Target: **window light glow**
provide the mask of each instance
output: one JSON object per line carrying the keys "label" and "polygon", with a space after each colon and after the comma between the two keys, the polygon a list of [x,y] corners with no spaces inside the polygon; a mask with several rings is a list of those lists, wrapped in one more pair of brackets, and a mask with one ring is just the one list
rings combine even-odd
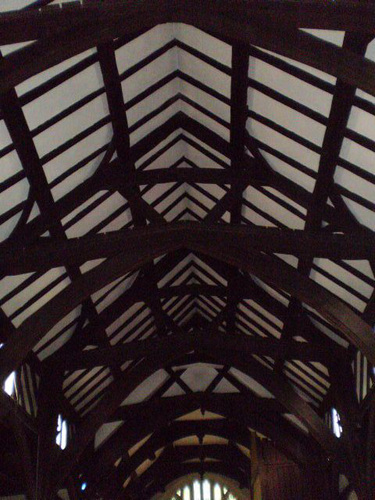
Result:
{"label": "window light glow", "polygon": [[3,390],[4,388],[4,392],[10,396],[11,396],[15,393],[16,385],[16,372],[12,372],[7,378],[4,383]]}
{"label": "window light glow", "polygon": [[[4,383],[3,388],[4,392],[8,395],[12,397],[15,392],[16,388],[16,372],[14,371],[7,377]],[[0,349],[5,345],[1,341],[0,345]]]}
{"label": "window light glow", "polygon": [[65,449],[67,445],[68,429],[67,422],[63,419],[61,415],[59,415],[58,418],[57,428],[56,443],[63,451]]}
{"label": "window light glow", "polygon": [[237,497],[230,493],[226,487],[217,482],[214,483],[208,479],[201,480],[195,479],[191,485],[187,484],[181,489],[175,491],[174,495],[169,497],[172,500],[238,500]]}
{"label": "window light glow", "polygon": [[340,438],[340,437],[342,433],[342,427],[340,423],[340,417],[336,409],[334,408],[333,407],[331,417],[332,415],[332,428],[334,433],[336,437]]}
{"label": "window light glow", "polygon": [[194,500],[201,500],[200,482],[199,481],[195,481],[193,484],[194,498]]}
{"label": "window light glow", "polygon": [[203,500],[211,500],[211,488],[210,483],[208,480],[204,480],[203,485]]}
{"label": "window light glow", "polygon": [[221,488],[219,484],[216,484],[214,488],[214,500],[222,500],[222,492]]}

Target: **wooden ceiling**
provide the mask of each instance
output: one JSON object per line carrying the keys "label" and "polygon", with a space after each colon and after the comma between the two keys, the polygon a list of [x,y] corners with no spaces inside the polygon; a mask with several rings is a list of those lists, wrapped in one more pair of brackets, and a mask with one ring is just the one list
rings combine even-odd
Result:
{"label": "wooden ceiling", "polygon": [[[0,441],[6,441],[6,459],[0,469],[0,495],[22,494],[42,500],[67,492],[70,498],[149,499],[173,480],[190,472],[217,472],[248,488],[251,481],[251,436],[269,440],[292,460],[304,467],[332,467],[346,477],[360,499],[372,499],[375,336],[374,252],[375,64],[375,8],[371,2],[254,0],[104,1],[63,2],[15,0],[0,5],[0,258],[2,274],[0,285],[0,381],[16,370],[16,394],[11,397],[0,391]],[[58,414],[69,423],[68,447],[60,451],[55,441]],[[333,434],[328,415],[334,406],[340,413],[344,435],[339,439]]]}

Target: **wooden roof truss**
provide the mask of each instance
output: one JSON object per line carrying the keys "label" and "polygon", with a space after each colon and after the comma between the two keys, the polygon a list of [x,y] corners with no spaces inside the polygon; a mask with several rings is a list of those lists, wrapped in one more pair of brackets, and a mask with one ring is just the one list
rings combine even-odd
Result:
{"label": "wooden roof truss", "polygon": [[[370,131],[375,114],[375,14],[372,2],[351,2],[244,0],[83,1],[57,5],[47,0],[20,2],[21,10],[0,13],[0,124],[1,200],[0,381],[16,370],[17,397],[0,392],[0,436],[7,457],[0,473],[0,495],[23,493],[30,499],[48,500],[65,488],[70,498],[149,499],[174,479],[192,472],[213,472],[228,476],[247,488],[251,479],[250,430],[267,439],[302,467],[332,467],[349,479],[346,495],[353,489],[361,500],[373,498],[374,434],[375,293],[374,224],[375,143]],[[58,414],[69,422],[68,447],[62,451],[55,443]],[[324,418],[333,406],[340,413],[343,435],[338,440]],[[89,485],[84,493],[78,489],[83,479]],[[194,411],[200,418],[186,418]]]}

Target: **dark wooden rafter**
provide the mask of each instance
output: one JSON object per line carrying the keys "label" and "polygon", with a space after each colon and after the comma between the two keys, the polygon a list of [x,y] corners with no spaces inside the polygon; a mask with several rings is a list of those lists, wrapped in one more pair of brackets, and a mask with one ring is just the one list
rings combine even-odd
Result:
{"label": "dark wooden rafter", "polygon": [[[113,321],[122,315],[125,310],[129,308],[134,304],[143,300],[147,303],[151,302],[152,287],[148,287],[148,280],[144,275],[140,274],[129,289],[104,310],[100,317],[104,327],[110,326]],[[176,252],[172,258],[167,257],[160,260],[153,268],[154,276],[159,277],[173,269],[185,256],[186,252],[180,251],[182,252]],[[83,329],[82,335],[86,340],[87,343],[92,333],[92,328],[95,328],[95,324]],[[173,296],[173,289],[168,293],[164,290],[163,296],[168,297]],[[125,341],[132,332],[131,330],[122,340]]]}
{"label": "dark wooden rafter", "polygon": [[[145,378],[161,367],[171,363],[175,359],[183,355],[183,350],[173,340],[171,335],[168,347],[159,352],[157,357],[155,352],[148,361],[137,366],[132,372],[132,378],[126,372],[123,377],[114,383],[106,395],[100,402],[94,412],[90,414],[82,424],[74,443],[69,446],[57,465],[58,472],[55,477],[56,484],[61,483],[69,473],[72,466],[79,458],[101,424],[105,422],[132,390]],[[339,453],[340,448],[338,443],[329,430],[310,406],[294,391],[290,385],[267,369],[260,363],[253,360],[250,368],[248,357],[237,355],[232,357],[231,353],[217,348],[213,344],[209,353],[215,360],[222,359],[258,380],[265,388],[273,393],[286,408],[290,412],[298,416],[309,429],[311,433],[328,454],[332,454],[338,458],[345,458]],[[186,352],[192,351],[190,345]]]}
{"label": "dark wooden rafter", "polygon": [[37,498],[48,498],[51,486],[50,482],[51,476],[55,462],[60,450],[57,449],[56,442],[57,425],[58,421],[59,407],[57,395],[62,392],[62,387],[64,374],[64,370],[59,366],[48,361],[45,366],[42,374],[38,397],[38,410],[37,419],[39,431],[38,433],[37,454],[37,468],[36,472],[37,482]]}
{"label": "dark wooden rafter", "polygon": [[[235,195],[235,200],[230,213],[230,222],[233,226],[241,223],[242,201],[242,196],[245,185],[237,174],[245,169],[245,144],[247,113],[248,108],[247,104],[249,60],[249,56],[244,45],[237,44],[232,46],[232,68],[231,91],[231,100],[232,104],[231,111],[230,144],[231,146],[231,170],[235,172],[237,180],[230,186]],[[228,290],[226,318],[226,326],[227,332],[235,332],[236,316],[236,312],[239,299],[239,269],[233,269],[228,281]]]}
{"label": "dark wooden rafter", "polygon": [[[149,148],[156,146],[158,142],[164,139],[175,130],[181,127],[198,138],[202,138],[212,147],[226,156],[230,157],[230,150],[226,141],[194,120],[182,113],[177,114],[143,139],[133,146],[134,160],[138,159],[147,152]],[[85,201],[99,190],[104,187],[113,191],[118,189],[119,181],[123,178],[115,164],[108,168],[105,161],[92,177],[56,202],[56,208],[62,218]],[[310,193],[274,171],[270,168],[255,168],[256,164],[246,155],[246,163],[249,168],[242,172],[248,184],[272,186],[307,208],[311,199]],[[196,181],[209,182],[208,176],[204,172],[212,176],[212,181],[219,183],[231,183],[231,169],[224,169],[213,172],[208,169],[190,169],[189,173],[181,169],[169,170],[165,169],[147,172],[137,171],[136,175],[138,184],[154,182],[188,181],[192,182]],[[30,238],[35,238],[36,234],[43,234],[48,228],[47,224],[43,224],[40,217],[36,217],[17,234],[17,240],[26,245]],[[337,212],[327,204],[326,209],[327,220],[331,223],[342,224],[342,217],[337,217]],[[359,229],[371,239],[372,235],[361,227]],[[151,215],[161,219],[154,210]],[[147,204],[143,202],[143,207],[150,211]],[[353,229],[352,223],[349,228]],[[264,160],[261,166],[264,167]],[[190,142],[192,140],[184,138]]]}
{"label": "dark wooden rafter", "polygon": [[[230,413],[226,415],[232,414],[236,411],[243,412],[247,414],[258,414],[267,413],[270,417],[285,411],[283,406],[276,399],[264,398],[256,395],[251,391],[245,394],[239,393],[227,394],[202,392],[185,395],[161,398],[153,398],[137,404],[120,406],[107,422],[120,420],[125,421],[129,419],[147,422],[147,414],[158,413],[166,419],[174,420],[182,416],[182,412],[188,413],[196,409],[202,409],[202,412],[207,411],[216,412],[220,414],[225,410]],[[226,400],[230,403],[226,407]],[[239,406],[242,410],[237,410]],[[148,432],[148,428],[143,432]],[[126,432],[124,427],[123,431]]]}
{"label": "dark wooden rafter", "polygon": [[[81,237],[57,242],[49,238],[40,239],[36,242],[25,247],[12,243],[0,247],[0,253],[2,264],[9,274],[18,274],[35,271],[45,271],[52,268],[61,266],[65,263],[72,266],[80,265],[89,260],[113,257],[122,251],[125,244],[129,249],[135,249],[138,239],[145,239],[150,243],[161,234],[179,235],[185,232],[199,235],[208,232],[230,238],[238,244],[270,253],[281,253],[292,254],[303,258],[314,256],[336,260],[344,259],[348,260],[365,259],[370,258],[375,239],[360,231],[341,234],[313,231],[309,233],[299,230],[241,226],[235,227],[226,226],[202,227],[199,223],[189,222],[176,222],[164,227],[130,228],[108,233],[90,234]],[[38,258],[41,252],[45,256],[43,261]]]}
{"label": "dark wooden rafter", "polygon": [[[209,332],[202,330],[196,329],[190,332],[174,333],[174,340],[181,342],[181,345],[199,345],[204,346],[216,342],[218,348],[231,349],[241,352],[268,355],[274,358],[284,351],[287,358],[292,359],[319,361],[327,366],[332,352],[328,353],[323,348],[305,343],[293,341],[284,350],[278,341],[269,339],[238,337],[236,344],[219,331]],[[141,341],[134,341],[107,348],[98,348],[71,355],[70,359],[66,361],[64,367],[69,370],[75,370],[113,364],[138,359],[167,347],[170,340],[168,336],[162,339],[148,339]]]}
{"label": "dark wooden rafter", "polygon": [[115,55],[115,47],[113,42],[109,42],[98,46],[98,55],[104,81],[110,114],[112,120],[113,136],[114,145],[117,152],[120,164],[120,176],[127,180],[129,187],[124,194],[130,196],[130,204],[135,225],[145,225],[145,217],[133,203],[134,196],[140,196],[139,189],[135,183],[135,168],[134,163],[130,149],[130,137],[128,124],[120,80]]}
{"label": "dark wooden rafter", "polygon": [[[0,352],[3,377],[19,364],[33,345],[61,318],[80,303],[88,295],[101,288],[118,277],[138,268],[155,257],[184,246],[211,255],[254,274],[265,281],[272,283],[304,301],[333,323],[340,330],[372,360],[373,356],[371,328],[339,300],[317,284],[304,277],[282,262],[276,262],[271,257],[255,253],[242,246],[233,247],[233,242],[226,238],[220,230],[217,234],[210,230],[208,239],[204,231],[197,237],[187,239],[188,234],[185,229],[183,236],[179,238],[174,232],[172,241],[168,231],[159,233],[158,242],[151,248],[147,246],[147,240],[142,241],[143,248],[138,244],[138,255],[124,254],[100,265],[80,278],[80,289],[75,285],[68,286],[21,326],[22,336],[13,336]],[[48,316],[48,320],[37,330],[32,326],[38,318]],[[298,282],[294,279],[299,275]]]}
{"label": "dark wooden rafter", "polygon": [[54,202],[36,149],[30,135],[30,131],[21,107],[15,90],[11,89],[8,93],[0,95],[0,103],[3,117],[14,145],[29,181],[31,190],[33,197],[37,203],[43,217],[46,221],[52,235],[58,239],[62,239],[63,230],[59,219],[56,214],[54,207]]}
{"label": "dark wooden rafter", "polygon": [[[173,458],[176,456],[172,453],[163,453],[163,459],[155,463],[148,472],[141,476],[147,486],[143,486],[143,481],[138,484],[135,488],[129,488],[132,496],[130,498],[139,499],[151,497],[165,488],[168,484],[174,480],[184,476],[196,473],[203,477],[205,473],[212,472],[231,479],[243,487],[247,486],[247,476],[239,469],[229,463],[220,462],[216,463],[190,464],[192,463],[183,464]],[[122,495],[117,500],[129,498],[129,493],[125,491]],[[167,465],[172,463],[175,465],[172,468]],[[152,478],[159,478],[156,480]]]}
{"label": "dark wooden rafter", "polygon": [[[373,12],[373,6],[367,2],[362,5],[352,2],[341,2],[337,4],[327,4],[323,1],[307,2],[302,6],[297,6],[291,0],[276,5],[266,0],[261,2],[227,2],[223,5],[213,1],[212,7],[219,12],[232,14],[234,10],[246,18],[250,9],[253,16],[268,17],[290,27],[297,27],[355,31],[360,29],[371,33],[375,33],[375,25],[372,18]],[[13,12],[3,14],[0,25],[1,43],[12,43],[43,38],[53,33],[56,27],[61,30],[70,28],[73,24],[94,22],[100,17],[104,17],[103,22],[110,23],[121,18],[129,12],[129,3],[122,0],[113,1],[108,5],[103,5],[99,0],[87,1],[67,7],[63,5],[60,24],[56,25],[57,11],[53,8],[43,9],[43,12],[29,12],[25,13]],[[40,0],[31,6],[38,7],[48,5],[49,0]],[[9,30],[16,22],[17,30]]]}
{"label": "dark wooden rafter", "polygon": [[[101,66],[112,122],[114,142],[121,166],[120,176],[124,178],[123,188],[119,190],[129,201],[132,214],[133,220],[135,226],[145,226],[147,219],[151,218],[153,222],[163,223],[164,219],[155,211],[148,207],[146,202],[142,198],[139,186],[136,181],[136,170],[133,156],[133,152],[130,147],[130,133],[127,119],[120,78],[116,62],[115,53],[115,47],[113,43],[106,43],[98,47],[99,62]],[[156,322],[161,332],[166,321],[174,331],[177,327],[164,311],[161,304],[159,291],[155,280],[153,277],[153,266],[151,262],[143,271],[152,292],[147,294],[148,298],[148,302],[154,314]]]}
{"label": "dark wooden rafter", "polygon": [[[262,172],[266,172],[269,177],[269,185],[275,188],[288,197],[295,200],[303,206],[309,207],[313,203],[309,193],[306,198],[307,192],[302,187],[296,184],[286,177],[282,176],[272,168],[259,150],[256,141],[248,134],[246,144],[249,150],[262,168]],[[325,219],[331,222],[332,227],[342,231],[359,231],[367,239],[371,240],[373,236],[372,231],[361,225],[358,222],[351,214],[347,208],[344,211],[337,208],[335,198],[332,196],[336,209],[332,212],[330,205],[325,204]],[[294,332],[301,331],[302,324],[306,324],[306,319],[311,327],[312,325],[311,321],[304,310],[299,306],[297,301],[292,298],[291,314],[282,317],[285,325],[285,329],[289,334],[285,337],[293,336]],[[317,341],[325,343],[327,337],[314,327],[310,328],[304,332],[309,333],[308,338],[311,341]],[[317,238],[321,235],[334,234],[327,231],[316,231],[311,233]],[[283,365],[283,361],[281,357],[277,362],[276,368],[280,370]],[[313,256],[308,257],[299,254],[299,258],[311,261]],[[370,316],[366,314],[364,318],[367,322],[371,323]],[[342,260],[339,258],[331,257],[325,256],[332,260]],[[371,299],[368,305],[371,309]],[[319,257],[316,253],[314,257]],[[367,257],[371,258],[370,253]],[[345,206],[344,202],[340,203]]]}
{"label": "dark wooden rafter", "polygon": [[[6,94],[2,95],[0,100],[3,117],[13,142],[30,184],[30,189],[33,197],[37,203],[40,210],[42,219],[49,230],[52,237],[57,242],[64,240],[66,237],[59,215],[56,209],[46,177],[33,141],[30,134],[30,131],[16,93],[13,88]],[[73,280],[80,276],[80,272],[77,267],[68,265],[67,269],[69,277]],[[85,301],[91,312],[91,317],[95,315],[95,308],[90,304],[90,300],[86,297]],[[65,400],[61,393],[61,401]]]}
{"label": "dark wooden rafter", "polygon": [[130,134],[122,90],[121,83],[116,61],[115,50],[115,45],[112,41],[100,45],[97,47],[99,63],[101,68],[111,118],[113,131],[113,142],[120,164],[120,179],[126,179],[128,187],[120,191],[129,201],[131,211],[133,220],[135,226],[145,226],[148,212],[144,209],[146,204],[141,197],[139,188],[135,182],[135,165],[132,152],[130,148]]}
{"label": "dark wooden rafter", "polygon": [[[184,469],[187,471],[196,472],[213,470],[232,469],[232,473],[244,488],[247,484],[247,473],[245,466],[244,459],[233,453],[229,453],[227,458],[217,451],[215,454],[216,458],[215,462],[200,462],[192,464],[184,461],[184,458],[190,455],[194,449],[192,448],[188,454],[190,447],[185,448],[185,453],[183,453],[184,447],[178,447],[170,446],[165,449],[159,459],[150,466],[150,470],[146,471],[138,477],[136,481],[132,481],[117,498],[126,498],[129,493],[137,492],[142,498],[144,494],[148,497],[151,485],[150,480],[154,483],[158,481],[157,471],[163,466],[167,471],[168,464],[177,464],[172,467],[182,471],[179,473],[182,477]],[[194,456],[191,458],[200,458]]]}
{"label": "dark wooden rafter", "polygon": [[[93,483],[92,491],[101,491],[105,498],[113,498],[123,490],[122,485],[128,476],[133,477],[135,471],[146,459],[155,460],[156,458],[155,454],[160,448],[174,446],[174,441],[188,437],[186,436],[198,434],[200,438],[205,434],[204,429],[206,427],[199,422],[198,425],[190,425],[190,429],[187,425],[180,426],[177,422],[177,426],[171,422],[169,424],[153,434],[146,446],[142,446],[131,458],[124,456],[121,462],[117,468],[112,467],[111,471],[107,475],[107,481],[104,477],[99,483]],[[227,435],[233,439],[238,435],[241,437],[246,435],[246,429],[241,429],[243,433],[238,432],[240,425],[232,425],[222,430],[213,426],[207,429],[207,433],[211,431],[215,435]],[[242,445],[246,444],[246,439],[239,439]],[[143,477],[139,475],[137,479]],[[216,453],[217,457],[221,455]]]}
{"label": "dark wooden rafter", "polygon": [[[67,239],[60,217],[52,196],[40,159],[33,141],[30,134],[30,131],[16,93],[13,88],[6,94],[2,95],[0,100],[3,117],[13,141],[14,145],[29,181],[32,194],[37,203],[41,213],[42,219],[44,219],[52,237],[58,242]],[[85,298],[85,303],[89,318],[92,320],[97,316],[96,310],[90,298]],[[72,281],[80,277],[81,273],[77,266],[73,265],[67,267],[68,275]],[[105,332],[100,332],[99,338],[99,342],[105,342],[106,338]]]}
{"label": "dark wooden rafter", "polygon": [[[373,141],[346,127],[353,102],[372,112],[370,103],[355,95],[357,87],[375,95],[374,63],[363,58],[368,43],[374,34],[373,6],[344,1],[324,7],[321,1],[304,2],[297,8],[294,2],[249,1],[253,10],[249,19],[249,2],[182,0],[177,7],[163,0],[156,11],[152,2],[82,2],[61,8],[47,7],[48,0],[35,3],[44,9],[0,15],[0,40],[25,40],[33,34],[38,41],[0,61],[2,113],[14,144],[0,152],[0,156],[16,149],[31,187],[27,201],[2,216],[0,222],[23,210],[12,238],[0,247],[3,274],[43,271],[62,265],[73,282],[13,333],[10,317],[4,332],[5,347],[0,352],[0,379],[19,366],[38,341],[73,308],[85,303],[73,338],[52,357],[59,367],[49,382],[42,373],[40,410],[47,426],[41,432],[40,460],[47,477],[38,483],[40,497],[50,498],[62,480],[51,468],[55,459],[62,477],[71,485],[71,465],[78,463],[100,425],[122,414],[126,425],[132,422],[119,405],[124,397],[158,367],[163,367],[170,378],[154,395],[157,401],[174,382],[180,385],[187,398],[194,395],[182,376],[186,368],[176,368],[178,361],[192,362],[219,360],[223,365],[208,392],[225,379],[235,381],[228,371],[232,365],[249,374],[275,395],[285,408],[302,420],[325,452],[338,460],[364,500],[372,496],[361,483],[371,481],[371,447],[363,447],[362,434],[373,440],[370,421],[374,395],[370,395],[361,409],[353,398],[355,393],[351,369],[344,352],[314,326],[301,303],[307,303],[338,329],[374,363],[375,344],[369,323],[373,322],[374,300],[370,300],[362,319],[334,296],[308,278],[316,256],[334,260],[364,258],[373,263],[373,235],[354,220],[341,198],[349,193],[334,186],[333,180],[336,164],[355,172],[356,166],[339,158],[342,142],[345,137],[375,152]],[[30,132],[21,107],[76,72],[73,68],[18,99],[13,87],[42,70],[99,43],[97,54],[82,62],[81,69],[99,60],[105,86]],[[277,58],[251,46],[250,42],[339,77],[336,87],[311,75],[305,79],[334,96],[329,119],[248,77],[249,51],[272,64]],[[153,25],[170,21],[187,22],[233,44],[232,69],[179,41],[172,41],[123,73],[118,73],[115,51],[123,42],[111,40],[126,31],[125,42]],[[57,413],[67,402],[59,390],[50,401],[51,386],[62,387],[62,370],[90,369],[102,365],[111,368],[115,381],[94,396],[96,407],[77,423],[77,434],[65,453],[58,453],[53,440]],[[260,153],[263,144],[245,133],[248,116],[321,155],[313,194],[273,170]],[[108,149],[94,176],[55,203],[42,167],[111,121],[113,129],[113,142],[92,154],[88,162]],[[120,83],[176,46],[233,79],[230,99],[182,71],[176,70],[125,104]],[[335,401],[345,420],[344,438],[338,444],[315,411],[292,390],[282,373],[285,360],[301,360],[311,369],[313,360],[329,366],[333,383],[323,408]],[[135,228],[67,241],[61,220],[100,190],[108,190],[107,197],[117,190],[128,201],[121,210],[130,208]],[[268,185],[308,211],[305,232],[251,227],[234,227],[247,219],[241,215],[242,193],[247,186],[254,186],[264,194]],[[322,149],[247,108],[247,85],[327,127]],[[108,100],[109,115],[40,159],[32,139],[105,92]],[[207,212],[202,224],[178,223],[165,226],[166,218],[178,199],[160,214],[157,209],[181,183],[222,185],[226,193],[209,212],[194,194],[188,199]],[[179,93],[129,128],[126,112],[177,78],[231,108],[230,124],[189,97]],[[239,300],[246,296],[270,307],[285,324],[281,340],[260,337],[249,327],[250,338],[236,335],[236,346],[217,329],[224,318],[228,337],[236,331],[236,312],[240,324],[242,312],[238,307]],[[111,346],[105,329],[137,301],[145,301],[154,316],[156,328],[149,340]],[[211,267],[228,280],[228,287],[186,283],[159,289],[158,282],[191,251],[216,263]],[[230,142],[181,111],[131,147],[130,134],[180,100],[230,132]],[[147,170],[147,166],[181,139],[223,168],[201,169],[184,157],[167,169]],[[142,496],[160,487],[153,479],[145,490],[123,448],[120,468],[110,471],[118,487],[105,494]],[[90,295],[126,273],[142,269],[134,285],[99,315]],[[179,326],[173,304],[180,310],[190,301],[189,310],[206,307],[212,318],[226,296],[227,304],[208,328]],[[299,30],[307,22],[309,27],[345,26],[348,30],[342,49]],[[251,273],[284,295],[292,294],[289,311],[256,285],[246,273]],[[166,449],[156,467],[163,474],[170,458],[182,463],[188,452],[176,453],[165,439]],[[143,197],[155,184],[175,182],[176,186],[148,205]],[[179,128],[179,136],[135,168],[135,163]],[[289,253],[299,258],[298,271],[273,257],[271,253]],[[78,266],[97,257],[109,259],[82,277]],[[0,396],[0,417],[7,418],[13,409],[11,399]],[[276,357],[274,373],[254,359],[253,355]],[[30,477],[30,457],[23,463],[30,498],[36,486]],[[304,72],[280,59],[275,65],[298,77]],[[35,198],[42,215],[27,223]],[[214,226],[228,210],[231,218],[229,227]],[[373,210],[373,203],[353,194],[348,197]],[[269,197],[288,209],[292,204],[271,192]],[[100,205],[99,201],[74,218],[76,222]],[[152,260],[170,251],[177,254],[163,259],[161,267]],[[128,473],[134,477],[125,493],[121,484]],[[139,360],[122,374],[120,367],[126,360]],[[258,413],[251,414],[254,427],[262,428]],[[17,174],[2,190],[26,177]],[[96,469],[100,468],[101,451],[94,453]],[[19,422],[35,424],[18,411]],[[203,423],[192,425],[201,439]],[[85,166],[83,161],[71,168],[70,175]],[[296,342],[293,337],[300,334],[310,342]],[[308,169],[294,161],[292,165],[304,173]],[[162,444],[168,429],[164,430],[155,446]],[[276,427],[282,429],[282,417],[275,417]],[[354,458],[357,453],[367,455],[356,464]],[[52,238],[37,239],[49,229]],[[134,328],[121,339],[123,343],[135,332]],[[92,232],[107,226],[104,219]],[[362,417],[361,438],[356,428]],[[225,418],[230,425],[234,419],[233,413]],[[367,16],[360,27],[359,18],[365,12]],[[184,159],[192,168],[179,167]],[[273,425],[267,429],[276,441]],[[201,194],[210,193],[206,187],[199,187]],[[326,231],[321,231],[323,221],[329,222]],[[343,377],[348,394],[337,377]],[[254,158],[245,155],[245,144]],[[26,442],[19,433],[21,449]],[[299,216],[303,211],[294,207],[294,213]],[[196,215],[187,208],[183,215]],[[118,158],[110,161],[116,149]],[[280,152],[281,161],[289,160]],[[94,343],[98,348],[85,350]],[[282,19],[282,25],[270,22]],[[313,383],[305,382],[314,391]]]}
{"label": "dark wooden rafter", "polygon": [[[196,26],[245,43],[254,43],[268,49],[310,65],[328,73],[341,78],[348,83],[355,85],[370,93],[375,93],[375,82],[372,74],[374,63],[357,56],[354,52],[345,51],[311,36],[294,28],[284,29],[277,29],[269,23],[250,22],[240,22],[240,15],[236,18],[235,10],[229,14],[221,11],[217,3],[218,13],[213,19],[210,9],[203,3],[198,10],[196,3],[192,5],[187,2],[178,9],[171,9],[168,2],[159,2],[157,11],[146,2],[137,5],[126,3],[127,22],[124,26],[124,19],[120,16],[112,20],[105,15],[111,8],[102,4],[101,17],[96,9],[90,11],[91,21],[86,20],[78,21],[77,14],[82,13],[87,15],[87,6],[70,13],[70,30],[64,31],[64,44],[59,46],[59,50],[52,51],[52,47],[56,46],[56,40],[60,39],[60,33],[37,42],[19,53],[8,56],[2,63],[3,75],[0,81],[0,90],[3,92],[39,72],[103,41],[115,38],[126,31],[130,34],[149,26],[165,22],[185,22]],[[62,26],[61,11],[49,12],[52,25]],[[34,22],[32,10],[29,14],[23,13],[24,18],[29,15],[29,23]],[[15,23],[17,18],[14,14],[9,22],[3,14],[5,22]],[[97,30],[92,29],[92,22],[96,22]],[[103,24],[97,25],[99,16]],[[73,14],[75,18],[74,23],[71,18]]]}
{"label": "dark wooden rafter", "polygon": [[[155,459],[155,453],[159,448],[175,446],[173,442],[188,436],[197,436],[201,441],[205,434],[213,435],[229,439],[231,444],[228,447],[228,456],[240,458],[238,465],[240,469],[245,465],[241,456],[238,456],[238,449],[234,443],[238,443],[243,446],[249,447],[249,436],[248,429],[242,426],[240,422],[235,419],[229,420],[210,420],[194,422],[190,421],[176,422],[171,422],[166,426],[155,432],[145,445],[141,446],[131,458],[124,458],[118,468],[112,468],[111,479],[111,484],[105,484],[104,480],[92,488],[94,492],[97,488],[102,491],[105,497],[115,497],[114,488],[117,492],[122,489],[122,484],[128,476],[132,475],[132,471],[139,467],[145,459]],[[205,452],[205,449],[209,450],[209,445],[201,445],[194,448],[188,447],[196,452],[199,451],[197,457],[209,456],[209,451]],[[289,437],[293,444],[294,438],[284,433],[284,429],[282,425],[279,432],[283,434],[281,441],[286,441]],[[253,420],[251,417],[246,421],[250,426],[257,427],[259,423],[258,419]],[[267,422],[263,429],[267,429]],[[129,484],[131,488],[134,482]],[[315,460],[319,459],[317,454]],[[218,447],[223,449],[223,445]],[[272,428],[272,424],[268,427]],[[262,430],[262,423],[260,427]],[[231,452],[233,449],[235,453]]]}
{"label": "dark wooden rafter", "polygon": [[[124,418],[125,424],[110,438],[112,442],[116,441],[117,445],[113,446],[108,442],[103,445],[109,453],[103,462],[103,452],[100,448],[86,463],[84,471],[92,480],[93,486],[97,483],[108,484],[105,464],[112,465],[117,456],[123,455],[123,467],[112,469],[114,476],[129,474],[141,464],[144,459],[153,457],[156,450],[184,436],[184,434],[175,434],[172,430],[171,424],[165,424],[183,414],[199,408],[217,413],[248,427],[256,428],[260,432],[274,440],[284,453],[301,463],[311,463],[320,459],[316,451],[312,450],[307,440],[303,445],[304,438],[298,435],[298,431],[275,413],[278,405],[271,400],[263,400],[253,395],[251,398],[240,395],[232,395],[228,396],[217,394],[194,394],[148,401],[140,404],[123,407],[116,418]],[[150,432],[154,431],[152,439],[148,441],[129,459],[124,452]],[[150,421],[150,415],[160,415],[163,425],[159,427],[159,416],[154,425]],[[267,414],[268,418],[262,418],[261,414]],[[121,484],[126,479],[122,475]]]}
{"label": "dark wooden rafter", "polygon": [[[325,215],[325,209],[329,197],[334,185],[334,174],[338,163],[347,125],[356,91],[356,87],[348,84],[338,79],[333,97],[329,116],[323,141],[317,179],[314,187],[313,198],[308,208],[305,225],[305,232],[317,232],[321,230]],[[371,39],[370,35],[346,33],[342,47],[356,53],[360,56],[364,56],[368,44]],[[295,297],[290,301],[290,318],[284,328],[283,340],[287,342],[292,336],[298,321],[301,305]],[[298,269],[301,274],[308,276],[312,267],[314,257],[300,258],[298,265]],[[279,361],[274,367],[282,371],[283,361],[281,357]]]}
{"label": "dark wooden rafter", "polygon": [[[329,196],[332,190],[334,182],[334,174],[339,157],[356,90],[356,87],[348,84],[338,79],[332,101],[330,113],[324,138],[318,172],[318,177],[314,187],[313,200],[308,210],[306,222],[306,231],[316,231],[320,229],[325,215],[325,207]],[[348,49],[356,53],[361,56],[365,54],[368,43],[371,39],[369,36],[349,33],[345,35],[343,47]],[[307,269],[311,268],[311,262],[302,262],[299,270],[305,274]]]}

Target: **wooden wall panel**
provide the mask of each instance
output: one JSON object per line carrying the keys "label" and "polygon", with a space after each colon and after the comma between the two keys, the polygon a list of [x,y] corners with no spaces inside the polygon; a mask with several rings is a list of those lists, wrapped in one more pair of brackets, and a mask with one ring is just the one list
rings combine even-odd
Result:
{"label": "wooden wall panel", "polygon": [[263,440],[262,447],[262,464],[260,468],[260,472],[262,493],[262,500],[314,500],[323,499],[327,500],[335,498],[331,489],[331,473],[328,467],[318,466],[310,469],[302,468],[289,460],[267,442]]}

